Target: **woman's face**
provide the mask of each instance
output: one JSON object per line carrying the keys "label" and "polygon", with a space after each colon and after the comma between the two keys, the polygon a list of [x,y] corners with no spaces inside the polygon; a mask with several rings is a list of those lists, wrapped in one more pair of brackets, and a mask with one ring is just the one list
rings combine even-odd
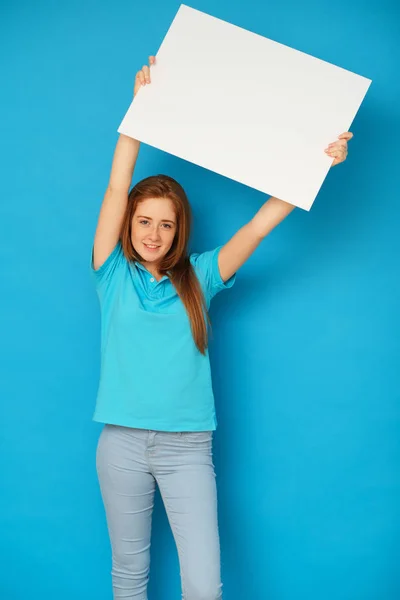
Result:
{"label": "woman's face", "polygon": [[177,221],[174,206],[170,199],[162,198],[150,198],[144,200],[139,203],[132,218],[131,229],[131,239],[134,249],[143,259],[145,263],[151,263],[156,264],[167,254],[173,242],[177,228]]}

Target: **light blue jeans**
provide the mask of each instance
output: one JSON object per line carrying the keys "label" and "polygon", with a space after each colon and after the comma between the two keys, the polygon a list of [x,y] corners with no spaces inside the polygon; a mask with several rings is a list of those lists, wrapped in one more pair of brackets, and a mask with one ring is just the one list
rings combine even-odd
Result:
{"label": "light blue jeans", "polygon": [[220,544],[218,528],[216,480],[212,455],[213,432],[171,432],[132,428],[106,424],[101,432],[97,446],[96,463],[102,498],[104,504],[112,552],[112,579],[114,599],[137,600],[147,600],[147,589],[150,567],[150,546],[152,515],[156,482],[159,488],[178,551],[183,600],[219,600],[222,596],[222,585],[220,577]]}

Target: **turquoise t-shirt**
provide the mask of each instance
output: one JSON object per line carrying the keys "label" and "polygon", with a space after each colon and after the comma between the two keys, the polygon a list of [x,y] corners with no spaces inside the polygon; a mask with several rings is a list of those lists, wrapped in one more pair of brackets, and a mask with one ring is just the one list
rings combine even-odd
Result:
{"label": "turquoise t-shirt", "polygon": [[[92,256],[90,269],[94,278],[101,309],[101,367],[96,406],[93,419],[103,423],[164,431],[192,431],[215,430],[217,426],[209,358],[207,350],[205,356],[200,353],[194,342],[186,310],[169,278],[165,276],[158,282],[140,262],[125,259],[120,241],[100,268],[95,271]],[[220,247],[203,253],[191,253],[190,260],[203,290],[208,308],[212,298],[221,290],[232,287],[236,278],[236,274],[224,283],[219,273],[218,262]]]}

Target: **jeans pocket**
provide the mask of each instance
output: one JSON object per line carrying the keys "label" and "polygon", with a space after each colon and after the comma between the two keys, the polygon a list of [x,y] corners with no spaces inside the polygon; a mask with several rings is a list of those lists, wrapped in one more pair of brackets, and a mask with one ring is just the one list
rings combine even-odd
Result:
{"label": "jeans pocket", "polygon": [[212,430],[208,431],[187,431],[181,432],[181,438],[187,442],[196,443],[208,442],[212,440],[213,435],[213,431]]}

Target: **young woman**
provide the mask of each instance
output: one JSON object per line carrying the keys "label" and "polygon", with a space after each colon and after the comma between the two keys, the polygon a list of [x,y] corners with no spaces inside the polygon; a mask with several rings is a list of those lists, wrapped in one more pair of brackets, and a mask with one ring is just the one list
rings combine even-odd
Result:
{"label": "young woman", "polygon": [[[149,574],[151,523],[156,482],[164,503],[179,555],[183,600],[215,600],[221,598],[220,553],[217,517],[217,496],[212,451],[212,437],[217,425],[207,347],[208,311],[211,299],[220,291],[233,286],[237,271],[271,230],[293,210],[293,206],[273,197],[224,245],[200,254],[187,254],[191,220],[190,208],[185,192],[175,180],[163,175],[148,177],[129,190],[140,142],[120,134],[115,151],[109,182],[100,212],[93,248],[91,267],[101,307],[101,374],[94,419],[105,424],[98,441],[96,464],[112,548],[112,577],[114,598],[146,600]],[[344,133],[325,150],[337,164],[345,160],[350,133]],[[146,65],[136,74],[134,96],[142,86],[150,83],[150,68]],[[156,58],[150,57],[150,67]]]}

